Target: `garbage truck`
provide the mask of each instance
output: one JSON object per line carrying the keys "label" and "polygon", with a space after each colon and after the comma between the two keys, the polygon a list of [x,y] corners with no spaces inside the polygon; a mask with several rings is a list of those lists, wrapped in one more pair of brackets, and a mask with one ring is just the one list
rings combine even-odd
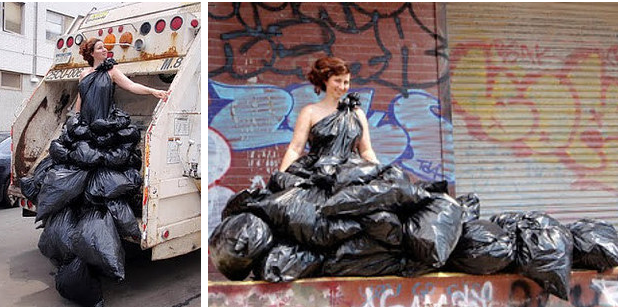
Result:
{"label": "garbage truck", "polygon": [[167,99],[160,100],[150,95],[136,95],[117,87],[114,98],[117,107],[129,114],[132,122],[140,129],[141,139],[138,146],[142,153],[141,215],[136,214],[142,237],[133,239],[143,249],[151,249],[152,260],[165,259],[188,253],[201,247],[201,166],[200,162],[201,144],[200,82],[201,78],[200,29],[200,3],[133,3],[106,10],[93,10],[80,20],[77,26],[57,38],[52,66],[29,98],[23,103],[11,128],[12,145],[11,152],[11,178],[8,190],[9,198],[23,209],[23,216],[30,216],[37,211],[36,204],[23,196],[19,179],[32,176],[37,165],[47,156],[51,141],[59,137],[66,120],[73,110],[78,94],[78,82],[80,73],[89,66],[79,53],[79,46],[92,37],[100,38],[108,50],[108,57],[113,57],[118,64],[117,68],[134,81],[153,88],[171,91]]}

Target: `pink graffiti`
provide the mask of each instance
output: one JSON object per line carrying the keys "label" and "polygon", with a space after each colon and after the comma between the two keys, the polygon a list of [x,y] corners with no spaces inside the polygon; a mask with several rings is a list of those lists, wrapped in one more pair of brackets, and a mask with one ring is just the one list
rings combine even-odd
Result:
{"label": "pink graffiti", "polygon": [[[618,66],[618,45],[605,50],[594,48],[581,48],[572,50],[566,55],[551,54],[556,52],[538,45],[531,46],[497,40],[485,42],[469,42],[456,45],[451,52],[451,73],[453,82],[456,88],[458,73],[466,69],[463,65],[468,57],[480,58],[485,82],[476,97],[459,97],[454,89],[452,97],[453,113],[463,119],[468,133],[476,139],[497,144],[510,149],[516,157],[553,157],[576,175],[577,180],[572,186],[581,189],[596,187],[618,195],[618,188],[597,178],[609,168],[617,164],[617,160],[607,153],[617,144],[618,135],[610,133],[609,126],[613,125],[610,115],[617,113],[613,101],[615,93],[610,87],[618,85],[618,75],[612,73]],[[559,94],[567,108],[551,110],[552,105],[539,100],[535,96],[545,86]],[[590,61],[596,61],[599,67],[585,84],[578,84],[576,77],[580,71],[590,74]],[[519,119],[519,131],[510,131],[508,114],[515,111],[519,114],[527,114],[525,119]],[[567,123],[568,133],[549,129],[547,123],[554,123],[563,120],[561,124]],[[583,159],[572,151],[585,149],[589,159]],[[600,93],[598,101],[590,100],[590,92]],[[551,116],[564,116],[564,119],[557,119]]]}

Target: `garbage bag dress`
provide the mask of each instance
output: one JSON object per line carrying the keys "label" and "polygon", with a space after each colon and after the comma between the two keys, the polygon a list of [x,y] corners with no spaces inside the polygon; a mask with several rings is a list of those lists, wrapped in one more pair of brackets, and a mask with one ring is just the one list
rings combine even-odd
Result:
{"label": "garbage bag dress", "polygon": [[[391,212],[396,213],[406,205],[412,206],[423,198],[430,198],[429,193],[411,183],[401,170],[394,166],[385,166],[368,162],[361,157],[357,149],[357,145],[363,133],[361,122],[355,110],[360,104],[358,93],[350,93],[339,102],[337,110],[318,121],[310,129],[308,139],[310,150],[291,164],[284,172],[274,172],[265,190],[269,193],[258,193],[254,191],[238,194],[223,211],[228,215],[233,212],[248,211],[260,217],[270,225],[276,237],[285,237],[305,246],[333,246],[341,243],[359,231],[358,224],[350,221],[354,218],[380,212]],[[336,228],[342,231],[333,232],[331,237],[324,229]],[[394,245],[399,239],[396,234],[391,240]],[[240,195],[257,195],[261,197],[240,197]],[[337,222],[338,226],[328,225]]]}
{"label": "garbage bag dress", "polygon": [[110,115],[113,104],[113,97],[115,88],[108,71],[116,64],[115,60],[108,58],[91,73],[86,76],[80,81],[78,85],[81,101],[81,120],[86,123],[90,124],[99,119],[105,119]]}

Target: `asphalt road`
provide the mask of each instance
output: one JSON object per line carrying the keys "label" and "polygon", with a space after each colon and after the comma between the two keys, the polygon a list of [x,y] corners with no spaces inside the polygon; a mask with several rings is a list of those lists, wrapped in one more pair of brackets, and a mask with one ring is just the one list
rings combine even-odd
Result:
{"label": "asphalt road", "polygon": [[[57,270],[38,250],[37,245],[42,229],[35,229],[34,218],[21,218],[21,208],[0,209],[0,307],[24,306],[33,307],[66,306],[79,306],[60,296],[56,290],[54,276]],[[137,306],[162,307],[201,306],[201,250],[175,258],[157,261],[151,261],[147,252],[138,249],[127,249],[125,281],[117,283],[102,277],[103,296],[107,307],[120,306],[126,307]]]}

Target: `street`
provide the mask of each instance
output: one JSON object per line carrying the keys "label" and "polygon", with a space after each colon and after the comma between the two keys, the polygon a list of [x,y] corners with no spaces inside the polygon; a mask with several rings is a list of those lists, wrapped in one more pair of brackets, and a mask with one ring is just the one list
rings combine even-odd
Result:
{"label": "street", "polygon": [[[34,218],[21,218],[21,208],[0,209],[0,307],[9,306],[32,306],[36,307],[61,306],[79,306],[60,296],[56,290],[54,277],[56,270],[49,260],[42,255],[37,246],[42,229],[35,229]],[[164,307],[201,306],[201,272],[200,267],[201,250],[175,258],[151,262],[148,253],[138,249],[126,251],[126,279],[121,283],[117,284],[106,278],[101,279],[105,306],[137,306]]]}

